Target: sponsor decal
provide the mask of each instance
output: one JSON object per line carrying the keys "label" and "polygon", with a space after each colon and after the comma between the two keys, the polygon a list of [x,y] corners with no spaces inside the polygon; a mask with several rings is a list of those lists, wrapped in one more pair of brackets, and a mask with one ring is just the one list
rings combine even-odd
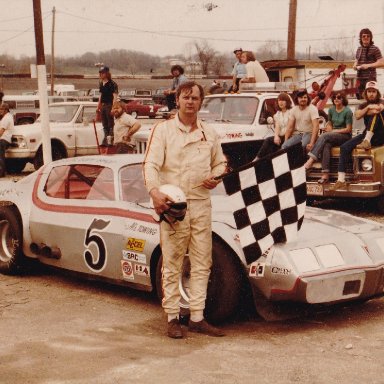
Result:
{"label": "sponsor decal", "polygon": [[145,276],[149,276],[149,270],[148,266],[136,264],[134,266],[134,271],[136,275]]}
{"label": "sponsor decal", "polygon": [[134,222],[129,225],[126,225],[126,229],[130,231],[134,231],[149,235],[156,235],[158,232],[158,228],[144,225],[137,222]]}
{"label": "sponsor decal", "polygon": [[273,266],[271,269],[271,273],[275,274],[284,275],[290,275],[292,271],[291,269],[285,267]]}
{"label": "sponsor decal", "polygon": [[227,133],[226,136],[228,139],[233,139],[242,138],[242,134],[241,132],[237,132],[235,133]]}
{"label": "sponsor decal", "polygon": [[132,250],[133,251],[142,252],[144,248],[146,241],[142,239],[132,238],[128,238],[126,246],[126,249]]}
{"label": "sponsor decal", "polygon": [[121,259],[121,264],[123,276],[124,279],[133,280],[134,280],[134,276],[133,272],[132,263],[128,261],[122,260]]}
{"label": "sponsor decal", "polygon": [[134,252],[126,250],[122,250],[122,253],[123,259],[133,261],[140,263],[146,264],[146,255],[144,254]]}
{"label": "sponsor decal", "polygon": [[265,263],[259,262],[254,262],[250,265],[249,276],[256,277],[264,277],[265,267]]}

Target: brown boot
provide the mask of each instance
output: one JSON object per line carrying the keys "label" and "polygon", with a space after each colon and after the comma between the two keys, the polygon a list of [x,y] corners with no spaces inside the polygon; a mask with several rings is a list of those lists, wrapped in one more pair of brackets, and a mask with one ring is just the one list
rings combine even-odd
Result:
{"label": "brown boot", "polygon": [[201,333],[210,336],[217,337],[221,337],[226,335],[220,330],[208,324],[204,319],[198,322],[195,322],[191,320],[189,322],[189,331],[192,332]]}
{"label": "brown boot", "polygon": [[168,337],[176,339],[181,339],[183,336],[181,327],[178,319],[176,318],[168,322],[168,327],[167,331]]}

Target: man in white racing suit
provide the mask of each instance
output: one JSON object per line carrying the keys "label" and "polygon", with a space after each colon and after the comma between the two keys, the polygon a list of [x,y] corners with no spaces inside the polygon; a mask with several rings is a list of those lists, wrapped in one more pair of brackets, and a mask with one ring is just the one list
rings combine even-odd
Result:
{"label": "man in white racing suit", "polygon": [[163,122],[154,127],[150,137],[144,162],[144,177],[147,189],[153,201],[156,213],[160,215],[170,209],[170,197],[158,190],[162,184],[172,184],[182,189],[187,199],[187,211],[184,220],[171,223],[162,220],[160,227],[161,246],[163,257],[163,307],[168,316],[168,336],[174,338],[182,338],[183,336],[178,317],[180,296],[179,287],[179,280],[184,258],[188,250],[191,266],[190,289],[190,312],[189,331],[202,333],[214,336],[223,336],[223,333],[206,322],[203,317],[209,276],[212,263],[212,244],[210,191],[220,182],[213,178],[225,172],[226,162],[218,136],[214,129],[201,122],[197,117],[204,95],[203,87],[193,81],[189,81],[179,86],[176,96],[178,111],[174,118]]}

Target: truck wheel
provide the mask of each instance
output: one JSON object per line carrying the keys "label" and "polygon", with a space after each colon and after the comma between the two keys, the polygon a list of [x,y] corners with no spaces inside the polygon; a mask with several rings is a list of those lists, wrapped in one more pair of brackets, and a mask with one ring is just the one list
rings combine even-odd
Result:
{"label": "truck wheel", "polygon": [[26,160],[18,159],[6,159],[6,168],[8,173],[21,173],[25,167],[27,162]]}
{"label": "truck wheel", "polygon": [[[209,322],[216,323],[220,323],[234,315],[240,303],[242,286],[243,286],[243,274],[231,250],[220,242],[214,239],[212,257],[213,263],[207,290],[207,296],[204,316]],[[180,279],[179,287],[181,295],[180,306],[181,312],[185,312],[189,307],[190,260],[187,254],[184,260],[182,273]],[[162,260],[161,256],[157,265],[156,274],[156,287],[158,296],[161,301],[162,298],[162,287],[161,283],[162,277],[161,272]]]}
{"label": "truck wheel", "polygon": [[8,206],[0,207],[0,271],[5,274],[15,274],[21,271],[22,268],[25,263],[25,258],[22,252],[22,226],[18,213],[15,208]]}
{"label": "truck wheel", "polygon": [[[67,157],[67,156],[64,150],[56,143],[52,143],[52,160],[54,161],[62,159]],[[44,164],[43,160],[43,156],[42,147],[40,147],[37,152],[33,161],[33,163],[35,170],[37,170]]]}
{"label": "truck wheel", "polygon": [[379,213],[384,214],[384,196],[380,196],[377,198],[376,205],[377,203],[377,208],[379,212]]}

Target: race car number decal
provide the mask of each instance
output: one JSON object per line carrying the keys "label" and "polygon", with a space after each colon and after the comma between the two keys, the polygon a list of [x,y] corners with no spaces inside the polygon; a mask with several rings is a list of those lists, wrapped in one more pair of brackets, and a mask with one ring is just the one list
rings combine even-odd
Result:
{"label": "race car number decal", "polygon": [[[94,233],[94,231],[101,231],[107,227],[110,223],[110,221],[105,221],[101,219],[94,219],[89,227],[86,232],[86,235],[84,240],[84,244],[86,248],[84,252],[84,258],[87,265],[90,269],[94,271],[99,272],[103,270],[106,264],[107,257],[106,251],[106,247],[104,241],[99,233]],[[90,249],[89,249],[92,244],[97,247],[97,256],[93,255]]]}

